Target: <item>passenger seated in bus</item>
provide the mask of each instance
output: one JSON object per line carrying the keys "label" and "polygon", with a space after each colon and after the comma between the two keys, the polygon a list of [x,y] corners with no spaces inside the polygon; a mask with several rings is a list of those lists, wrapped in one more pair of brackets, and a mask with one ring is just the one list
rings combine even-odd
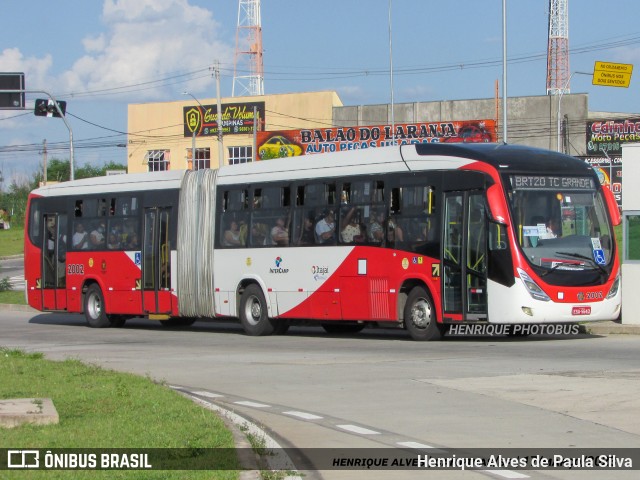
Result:
{"label": "passenger seated in bus", "polygon": [[272,228],[270,233],[272,242],[276,245],[283,246],[288,245],[289,241],[289,234],[288,229],[286,226],[286,222],[284,217],[279,217],[276,221],[276,225]]}
{"label": "passenger seated in bus", "polygon": [[121,248],[120,247],[120,243],[118,239],[118,236],[114,233],[110,233],[109,236],[107,244],[107,248],[112,250]]}
{"label": "passenger seated in bus", "polygon": [[404,234],[402,228],[397,223],[394,218],[391,217],[389,220],[387,230],[387,240],[392,243],[397,243],[399,244],[404,242]]}
{"label": "passenger seated in bus", "polygon": [[303,225],[301,233],[298,240],[297,244],[302,246],[307,245],[311,245],[315,244],[315,240],[313,224],[313,219],[309,216],[305,216],[303,221]]}
{"label": "passenger seated in bus", "polygon": [[344,227],[343,225],[340,236],[343,243],[348,243],[361,242],[364,240],[361,229],[360,222],[360,215],[358,210],[356,207],[352,207],[345,216],[343,220]]}
{"label": "passenger seated in bus", "polygon": [[316,223],[315,231],[317,243],[322,244],[332,243],[335,239],[335,230],[336,230],[334,218],[334,212],[331,210],[327,210],[323,213],[323,217]]}
{"label": "passenger seated in bus", "polygon": [[136,234],[135,232],[128,235],[128,240],[126,246],[126,248],[130,250],[134,250],[139,248],[139,242],[137,232]]}
{"label": "passenger seated in bus", "polygon": [[226,247],[236,247],[242,245],[240,238],[240,232],[238,223],[234,220],[232,220],[229,225],[229,228],[224,232],[222,244]]}
{"label": "passenger seated in bus", "polygon": [[264,223],[258,222],[252,223],[251,236],[251,246],[263,246],[268,244],[267,237],[269,233],[268,225]]}
{"label": "passenger seated in bus", "polygon": [[409,241],[411,241],[411,247],[413,251],[423,246],[427,243],[428,233],[428,227],[427,223],[423,223],[418,234],[416,234],[414,238],[410,238]]}
{"label": "passenger seated in bus", "polygon": [[78,222],[75,226],[75,232],[72,237],[72,245],[73,249],[79,250],[88,249],[88,233],[86,232],[82,223]]}
{"label": "passenger seated in bus", "polygon": [[95,227],[91,232],[90,237],[91,248],[102,248],[105,243],[105,226],[103,222],[102,222]]}
{"label": "passenger seated in bus", "polygon": [[383,226],[385,217],[383,212],[378,212],[372,216],[372,219],[369,228],[369,241],[375,243],[381,244],[384,239],[384,230]]}

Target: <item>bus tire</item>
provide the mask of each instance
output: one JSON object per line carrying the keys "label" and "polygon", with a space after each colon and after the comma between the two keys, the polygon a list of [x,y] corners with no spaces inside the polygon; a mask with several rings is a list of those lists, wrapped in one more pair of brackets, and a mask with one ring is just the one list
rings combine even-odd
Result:
{"label": "bus tire", "polygon": [[247,286],[242,294],[240,301],[240,308],[239,315],[242,326],[246,334],[254,336],[263,336],[273,334],[275,330],[275,324],[268,318],[267,304],[263,293],[260,287],[256,284],[252,284]]}
{"label": "bus tire", "polygon": [[414,340],[421,341],[439,340],[442,336],[442,331],[437,323],[434,305],[428,292],[422,286],[417,286],[412,289],[409,294],[404,309],[404,324],[406,329]]}
{"label": "bus tire", "polygon": [[89,286],[89,287],[85,295],[84,302],[84,312],[86,320],[89,326],[93,328],[104,328],[111,327],[111,323],[105,311],[104,298],[100,288],[96,283]]}

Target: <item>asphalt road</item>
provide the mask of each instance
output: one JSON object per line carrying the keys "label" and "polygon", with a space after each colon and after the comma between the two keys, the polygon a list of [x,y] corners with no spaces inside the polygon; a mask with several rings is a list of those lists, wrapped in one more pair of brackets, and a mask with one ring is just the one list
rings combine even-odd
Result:
{"label": "asphalt road", "polygon": [[[532,336],[527,338],[467,337],[427,343],[413,342],[404,331],[368,329],[357,335],[331,336],[319,328],[292,328],[286,336],[246,337],[236,323],[198,323],[184,330],[168,330],[151,321],[135,319],[120,329],[89,329],[80,315],[38,314],[23,312],[0,312],[0,346],[44,352],[51,359],[77,358],[109,368],[147,376],[187,390],[263,425],[284,447],[381,448],[428,446],[442,448],[640,448],[640,335],[612,335]],[[513,471],[507,469],[476,472],[417,472],[335,471],[311,472],[306,478],[346,479],[355,478],[496,478],[635,479],[638,471]]]}

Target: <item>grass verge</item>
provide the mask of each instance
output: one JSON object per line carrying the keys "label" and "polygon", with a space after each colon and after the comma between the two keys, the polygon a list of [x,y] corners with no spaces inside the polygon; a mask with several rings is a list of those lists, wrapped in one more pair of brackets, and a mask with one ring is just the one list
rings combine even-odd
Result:
{"label": "grass verge", "polygon": [[0,230],[0,258],[5,256],[21,254],[24,252],[24,230],[22,226],[18,225],[12,225],[12,228],[5,230],[4,229]]}
{"label": "grass verge", "polygon": [[25,294],[23,290],[17,291],[8,290],[6,291],[0,291],[0,304],[26,305]]}
{"label": "grass verge", "polygon": [[[25,425],[11,429],[0,428],[0,448],[177,448],[197,455],[200,449],[234,449],[233,436],[216,415],[174,392],[165,386],[156,384],[149,379],[107,370],[75,360],[57,362],[45,360],[42,354],[30,354],[17,350],[0,348],[0,398],[51,398],[60,416],[58,425],[36,426]],[[17,479],[75,480],[88,478],[123,479],[159,479],[216,480],[237,479],[239,466],[234,458],[228,465],[229,470],[208,470],[122,471],[118,470],[72,471],[5,471],[2,478]]]}

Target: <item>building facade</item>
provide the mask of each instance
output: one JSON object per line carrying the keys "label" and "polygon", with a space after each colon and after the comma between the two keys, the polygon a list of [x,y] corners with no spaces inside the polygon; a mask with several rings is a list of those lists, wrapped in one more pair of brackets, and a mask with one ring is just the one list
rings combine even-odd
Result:
{"label": "building facade", "polygon": [[[129,105],[128,118],[128,169],[129,173],[174,169],[216,168],[220,166],[274,158],[348,149],[377,147],[394,142],[403,143],[450,141],[504,141],[505,130],[500,99],[459,100],[370,105],[344,106],[336,92],[324,91],[221,99],[223,149],[219,149],[216,99],[196,99],[190,96],[183,101]],[[622,175],[621,144],[640,141],[640,117],[636,115],[588,111],[588,93],[515,97],[508,98],[507,142],[564,152],[583,159],[592,165],[599,175],[602,183],[609,184],[621,204]],[[464,138],[470,131],[474,138]]]}
{"label": "building facade", "polygon": [[129,104],[128,109],[128,128],[129,136],[127,150],[128,173],[182,169],[216,168],[223,165],[253,161],[256,149],[254,131],[308,128],[320,125],[331,126],[333,121],[333,109],[343,105],[336,92],[325,91],[250,97],[221,98],[222,129],[222,150],[218,134],[218,117],[217,100],[209,98],[198,99],[188,96],[182,101],[140,104]]}

